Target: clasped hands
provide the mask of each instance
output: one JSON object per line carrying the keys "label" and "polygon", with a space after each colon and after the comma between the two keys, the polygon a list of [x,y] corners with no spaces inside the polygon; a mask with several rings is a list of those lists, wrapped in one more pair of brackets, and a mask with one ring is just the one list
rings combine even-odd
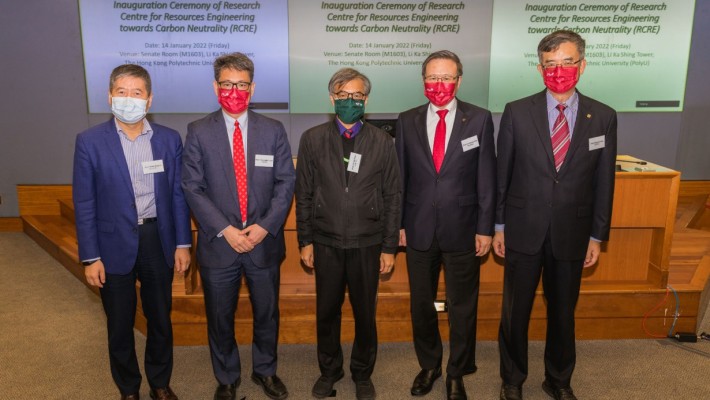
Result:
{"label": "clasped hands", "polygon": [[268,233],[264,228],[257,224],[253,224],[242,230],[230,225],[223,232],[223,236],[234,250],[239,253],[245,253],[253,250],[255,246],[262,242]]}

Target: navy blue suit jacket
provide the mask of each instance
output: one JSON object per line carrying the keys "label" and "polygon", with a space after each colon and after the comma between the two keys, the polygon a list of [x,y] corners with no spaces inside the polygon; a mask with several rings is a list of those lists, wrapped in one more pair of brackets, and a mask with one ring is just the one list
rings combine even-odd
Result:
{"label": "navy blue suit jacket", "polygon": [[[80,260],[88,260],[100,257],[108,274],[128,274],[134,267],[138,250],[138,219],[132,183],[116,126],[113,119],[90,128],[76,136],[73,176],[73,198]],[[151,141],[153,160],[163,160],[164,172],[154,174],[155,199],[160,239],[166,263],[174,267],[174,255],[177,244],[191,244],[191,233],[189,211],[180,185],[181,177],[182,141],[177,131],[151,122],[153,133]]]}
{"label": "navy blue suit jacket", "polygon": [[[496,177],[496,167],[492,117],[489,111],[459,100],[451,135],[442,165],[438,175],[433,164],[432,151],[428,141],[426,122],[428,103],[400,114],[397,124],[396,146],[401,170],[401,180],[403,185],[402,226],[406,231],[407,246],[420,251],[429,250],[435,236],[442,251],[469,251],[475,249],[475,234],[492,236],[494,229]],[[464,150],[462,142],[477,141],[478,145]]]}
{"label": "navy blue suit jacket", "polygon": [[[183,166],[183,179],[182,184],[186,198],[199,225],[197,249],[198,260],[203,267],[226,268],[233,264],[238,254],[219,233],[230,225],[243,229],[239,206],[231,145],[221,109],[188,125]],[[268,231],[268,236],[248,254],[258,267],[272,267],[280,263],[285,253],[283,226],[293,197],[295,177],[291,151],[287,135],[283,126],[280,122],[248,110],[247,151],[246,155],[248,194],[247,225],[257,224]],[[255,166],[256,154],[273,156],[273,167]]]}

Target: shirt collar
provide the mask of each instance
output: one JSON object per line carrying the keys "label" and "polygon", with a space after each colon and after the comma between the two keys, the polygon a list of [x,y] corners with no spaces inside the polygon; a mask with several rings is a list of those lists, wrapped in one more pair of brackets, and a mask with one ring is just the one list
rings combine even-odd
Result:
{"label": "shirt collar", "polygon": [[[360,131],[363,125],[363,124],[362,120],[358,120],[350,129],[352,133],[351,134],[351,138],[354,138]],[[337,117],[336,116],[335,120],[340,134],[342,137],[347,129]]]}
{"label": "shirt collar", "polygon": [[444,107],[442,108],[435,107],[430,101],[428,109],[429,117],[434,117],[438,118],[438,116],[437,111],[445,109],[448,110],[447,116],[452,115],[456,112],[457,108],[457,99],[455,98]]}
{"label": "shirt collar", "polygon": [[[139,136],[146,135],[150,136],[148,138],[152,137],[153,130],[148,121],[145,117],[143,120],[143,125],[142,130]],[[114,123],[119,134],[124,136],[128,138],[127,134],[123,131],[115,117],[114,118]]]}
{"label": "shirt collar", "polygon": [[235,121],[239,121],[240,129],[244,130],[247,125],[248,121],[248,112],[244,112],[241,116],[236,119],[232,117],[226,112],[222,109],[222,113],[224,117],[226,125],[233,128],[235,123]]}
{"label": "shirt collar", "polygon": [[[577,91],[575,90],[571,97],[564,103],[566,107],[572,111],[577,110],[579,101],[579,97]],[[556,108],[559,103],[552,95],[548,89],[546,92],[547,110],[548,114],[552,112],[552,110]]]}

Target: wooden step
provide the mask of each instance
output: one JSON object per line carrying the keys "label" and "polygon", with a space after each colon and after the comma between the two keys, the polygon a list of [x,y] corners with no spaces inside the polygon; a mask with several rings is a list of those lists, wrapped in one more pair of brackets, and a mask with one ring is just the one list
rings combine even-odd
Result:
{"label": "wooden step", "polygon": [[[665,305],[647,319],[647,327],[654,333],[665,334],[672,322],[675,299],[672,295],[666,299],[666,289],[657,285],[654,277],[633,272],[622,282],[606,280],[602,273],[583,280],[576,314],[577,334],[579,339],[635,338],[646,337],[641,327],[645,314],[665,299]],[[670,257],[669,283],[679,294],[679,313],[676,330],[693,332],[704,315],[710,295],[710,232],[703,229],[706,197],[695,194],[679,199]],[[23,205],[21,209],[46,215],[22,214],[24,232],[84,283],[83,267],[79,264],[70,187],[50,187],[49,191],[32,186],[24,189],[20,198],[30,198],[30,205]],[[298,256],[294,212],[292,208],[285,226],[287,255],[281,267],[280,310],[280,342],[285,343],[315,343],[315,292],[312,271],[302,267]],[[397,254],[395,271],[380,282],[377,320],[379,341],[411,341],[411,327],[409,304],[409,291],[404,253]],[[199,345],[207,343],[204,304],[198,268],[193,253],[193,265],[187,274],[175,276],[173,287],[173,322],[176,345]],[[502,266],[499,260],[489,256],[484,259],[481,275],[477,337],[482,340],[496,340],[502,300]],[[235,322],[238,342],[245,343],[251,342],[251,308],[246,285],[242,285]],[[544,339],[546,322],[545,301],[539,287],[532,314],[529,333],[532,339]],[[638,270],[637,254],[621,254],[615,258],[603,260],[618,270]],[[343,310],[342,341],[352,341],[354,326],[349,301],[346,295]],[[653,232],[639,230],[634,238],[651,245]],[[447,316],[443,312],[438,318],[443,338],[448,338]],[[136,327],[145,333],[145,320],[139,306]],[[627,239],[624,229],[613,231],[615,243]],[[445,299],[445,286],[440,282],[438,298]],[[41,201],[33,198],[42,195]]]}
{"label": "wooden step", "polygon": [[73,224],[75,224],[75,218],[73,201],[69,199],[58,199],[60,211],[60,215],[68,220]]}

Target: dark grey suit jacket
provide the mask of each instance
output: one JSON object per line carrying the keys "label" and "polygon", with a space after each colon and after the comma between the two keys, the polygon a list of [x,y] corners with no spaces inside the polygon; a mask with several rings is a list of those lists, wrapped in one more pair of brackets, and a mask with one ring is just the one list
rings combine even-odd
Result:
{"label": "dark grey suit jacket", "polygon": [[[584,258],[588,247],[590,236],[600,240],[608,240],[611,219],[615,174],[615,164],[617,145],[617,123],[616,112],[609,107],[579,93],[579,107],[570,147],[559,173],[555,169],[547,112],[546,91],[507,104],[503,114],[497,142],[498,160],[498,202],[495,223],[505,224],[505,243],[506,247],[525,254],[533,254],[539,251],[549,230],[554,256],[561,260],[579,260]],[[604,137],[604,148],[590,148],[590,139],[599,140]]]}
{"label": "dark grey suit jacket", "polygon": [[[432,152],[427,137],[426,116],[429,103],[401,113],[397,124],[396,147],[399,159],[403,186],[402,217],[401,227],[406,230],[407,246],[420,251],[429,250],[435,235],[442,251],[469,251],[475,249],[475,234],[492,236],[494,228],[496,182],[494,139],[492,117],[489,111],[468,103],[458,101],[454,124],[442,166],[437,175],[432,158]],[[476,140],[478,145],[465,151],[462,142]]]}
{"label": "dark grey suit jacket", "polygon": [[[219,110],[189,124],[183,159],[182,185],[188,203],[199,226],[197,248],[198,260],[203,267],[224,268],[230,266],[238,255],[219,233],[229,225],[242,229],[231,148],[222,110]],[[280,122],[248,110],[247,148],[248,208],[247,225],[258,224],[269,232],[265,239],[248,254],[258,267],[271,267],[280,263],[285,253],[283,227],[293,196],[295,177],[291,151],[287,135],[283,126]],[[256,154],[273,156],[273,167],[255,166]]]}

